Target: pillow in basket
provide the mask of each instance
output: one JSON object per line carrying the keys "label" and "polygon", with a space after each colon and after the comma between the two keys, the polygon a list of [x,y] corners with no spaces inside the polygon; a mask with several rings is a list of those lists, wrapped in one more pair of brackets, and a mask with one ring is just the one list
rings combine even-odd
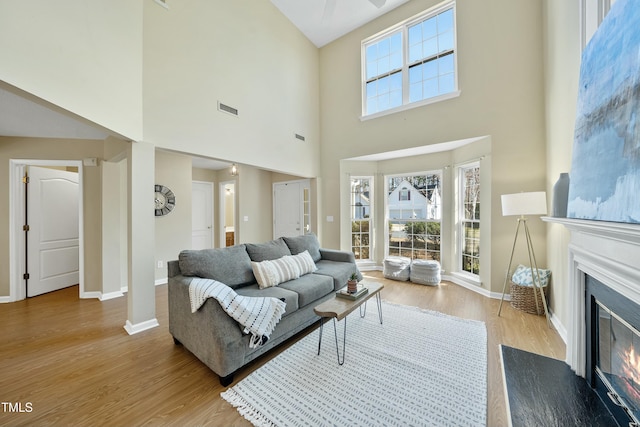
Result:
{"label": "pillow in basket", "polygon": [[[518,265],[512,277],[513,283],[523,286],[533,286],[532,268],[522,265]],[[537,270],[540,282],[540,286],[544,287],[548,285],[549,279],[551,275],[551,271],[547,269],[542,269],[538,268]]]}

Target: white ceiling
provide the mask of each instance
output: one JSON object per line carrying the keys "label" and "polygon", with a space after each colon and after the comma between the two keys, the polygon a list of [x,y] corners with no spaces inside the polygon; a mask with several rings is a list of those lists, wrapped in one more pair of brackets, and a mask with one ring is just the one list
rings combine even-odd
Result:
{"label": "white ceiling", "polygon": [[[105,129],[11,86],[0,82],[0,136],[75,139],[103,139],[110,135],[118,136]],[[270,0],[316,47],[321,47],[410,0]],[[194,167],[213,169],[222,169],[231,165],[229,163],[208,159],[193,158]]]}
{"label": "white ceiling", "polygon": [[47,138],[85,139],[104,139],[110,134],[101,128],[74,116],[70,113],[55,109],[51,106],[47,106],[45,102],[29,96],[16,90],[11,90],[7,87],[0,86],[0,136]]}
{"label": "white ceiling", "polygon": [[270,0],[316,47],[321,47],[405,3],[410,0]]}

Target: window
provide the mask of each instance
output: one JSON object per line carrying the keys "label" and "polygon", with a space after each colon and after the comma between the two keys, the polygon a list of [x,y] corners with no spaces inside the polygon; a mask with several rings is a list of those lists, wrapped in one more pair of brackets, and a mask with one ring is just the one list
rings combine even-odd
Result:
{"label": "window", "polygon": [[479,163],[462,167],[459,169],[460,173],[459,178],[460,189],[459,193],[461,198],[459,216],[461,242],[460,243],[461,270],[478,276],[480,272],[480,255],[479,251],[480,237],[480,170]]}
{"label": "window", "polygon": [[448,2],[436,8],[432,9],[390,29],[383,34],[364,41],[362,45],[363,55],[363,117],[411,104],[421,105],[445,95],[455,93],[457,89],[455,54],[456,49],[455,38],[455,2]]}
{"label": "window", "polygon": [[356,177],[351,178],[350,205],[352,230],[351,235],[351,247],[357,261],[358,260],[366,260],[370,259],[371,252],[370,248],[371,236],[372,192],[372,177]]}
{"label": "window", "polygon": [[441,172],[432,172],[422,174],[386,177],[387,191],[386,209],[387,213],[387,255],[408,257],[412,259],[423,259],[440,260],[440,245],[441,239],[440,230],[441,208]]}

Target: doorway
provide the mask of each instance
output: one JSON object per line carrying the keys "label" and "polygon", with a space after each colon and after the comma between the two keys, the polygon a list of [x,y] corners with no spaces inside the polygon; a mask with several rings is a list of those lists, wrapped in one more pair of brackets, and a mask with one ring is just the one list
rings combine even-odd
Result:
{"label": "doorway", "polygon": [[274,227],[273,234],[274,239],[280,237],[291,237],[310,233],[311,229],[310,212],[311,212],[310,195],[310,180],[301,180],[299,181],[293,181],[277,183],[273,184],[274,195],[273,206]]}
{"label": "doorway", "polygon": [[[43,272],[43,267],[48,276],[55,276],[61,271],[55,272],[61,265],[66,265],[65,274],[68,280],[72,280],[79,284],[80,297],[84,297],[84,277],[83,184],[83,166],[81,161],[51,160],[19,160],[11,159],[10,164],[10,241],[10,301],[17,301],[27,298],[27,286],[29,278],[27,268],[32,271]],[[53,187],[64,187],[63,192],[76,194],[77,200],[72,209],[77,222],[76,229],[69,231],[72,226],[65,226],[68,234],[77,234],[77,241],[72,245],[58,247],[38,262],[39,265],[30,265],[27,256],[28,245],[25,230],[29,217],[25,208],[28,195],[28,191],[23,180],[29,167],[38,168],[72,168],[77,170],[77,189],[74,191],[68,182],[60,185],[60,177],[48,183],[55,183]],[[45,204],[39,208],[43,213],[51,209],[58,211],[56,207],[48,202],[55,203],[46,197],[42,200]],[[46,242],[48,246],[50,236],[64,237],[49,223]],[[76,254],[73,261],[57,261],[57,257],[64,255]],[[72,270],[76,270],[77,280],[68,273]],[[56,283],[49,289],[53,290],[61,283]],[[51,248],[45,246],[41,248],[46,251]]]}
{"label": "doorway", "polygon": [[192,181],[192,249],[208,249],[213,247],[213,182]]}
{"label": "doorway", "polygon": [[220,223],[220,247],[227,247],[235,245],[238,241],[238,236],[236,224],[236,188],[235,181],[226,181],[219,184],[219,202],[220,209],[219,213]]}

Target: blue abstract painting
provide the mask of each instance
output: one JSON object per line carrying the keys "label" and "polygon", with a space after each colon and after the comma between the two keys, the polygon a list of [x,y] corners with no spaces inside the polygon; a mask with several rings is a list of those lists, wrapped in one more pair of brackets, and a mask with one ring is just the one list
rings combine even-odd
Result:
{"label": "blue abstract painting", "polygon": [[633,223],[640,223],[640,0],[617,0],[583,52],[580,73],[576,120],[567,216],[573,218]]}

